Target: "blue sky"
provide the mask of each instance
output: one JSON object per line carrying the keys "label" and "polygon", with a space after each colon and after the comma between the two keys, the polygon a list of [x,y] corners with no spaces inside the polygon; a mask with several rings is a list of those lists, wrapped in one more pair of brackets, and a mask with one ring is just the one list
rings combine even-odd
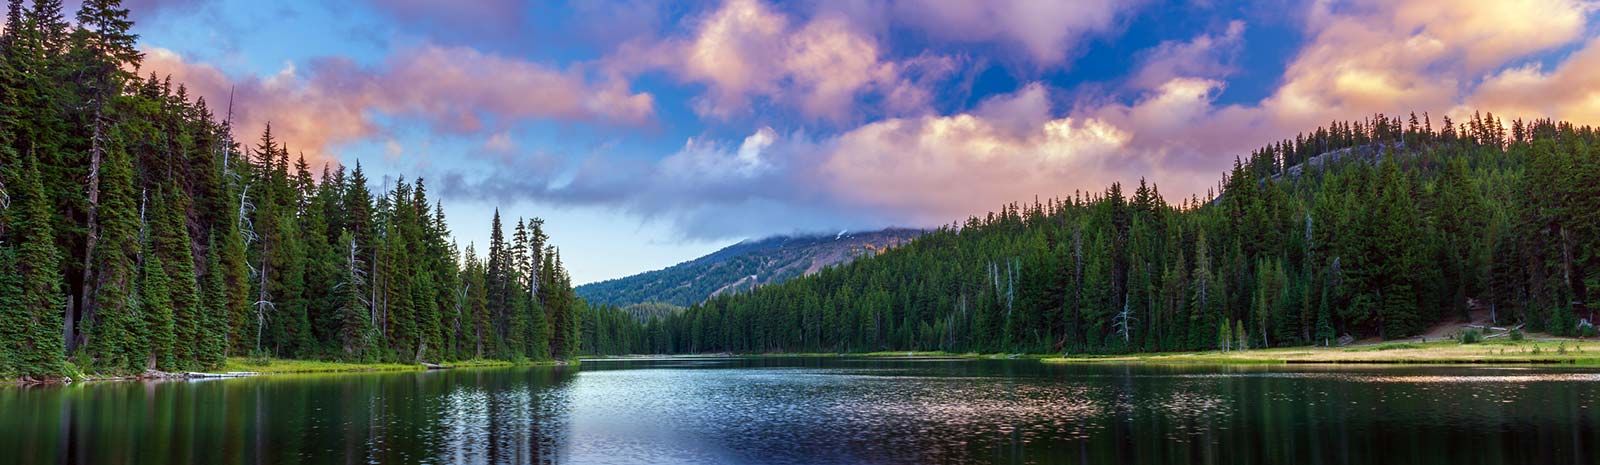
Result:
{"label": "blue sky", "polygon": [[173,75],[218,109],[233,89],[241,141],[252,142],[268,120],[291,148],[318,162],[362,165],[376,179],[422,176],[443,203],[460,243],[485,243],[490,214],[498,207],[507,217],[542,217],[578,283],[618,277],[687,260],[742,239],[783,233],[947,224],[1009,202],[1064,195],[1149,177],[1172,202],[1204,193],[1236,155],[1336,119],[1412,111],[1457,116],[1481,109],[1515,117],[1557,117],[1588,124],[1600,121],[1600,83],[1589,77],[1600,64],[1592,2],[1548,0],[1502,2],[1386,1],[1160,1],[902,0],[836,2],[736,0],[671,4],[648,1],[563,2],[388,0],[320,1],[130,0],[147,71]]}

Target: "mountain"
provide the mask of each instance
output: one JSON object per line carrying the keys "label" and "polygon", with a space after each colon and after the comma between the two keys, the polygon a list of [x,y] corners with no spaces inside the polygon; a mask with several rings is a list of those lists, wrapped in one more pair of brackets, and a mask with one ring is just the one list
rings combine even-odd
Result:
{"label": "mountain", "polygon": [[689,306],[723,293],[748,290],[758,286],[781,282],[798,276],[809,275],[831,266],[850,262],[859,257],[874,255],[903,244],[923,234],[923,230],[891,228],[872,232],[779,236],[743,241],[702,257],[663,269],[577,287],[576,292],[591,303],[621,306],[650,302]]}

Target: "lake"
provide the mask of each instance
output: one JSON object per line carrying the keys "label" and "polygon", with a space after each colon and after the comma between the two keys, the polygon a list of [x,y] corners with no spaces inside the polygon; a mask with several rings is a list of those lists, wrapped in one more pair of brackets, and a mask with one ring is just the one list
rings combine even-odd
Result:
{"label": "lake", "polygon": [[467,369],[430,372],[274,376],[231,380],[84,383],[44,387],[0,387],[0,463],[44,464],[191,463],[215,464],[476,463],[645,464],[978,464],[993,463],[1292,464],[1401,463],[1427,464],[1600,463],[1600,371],[1573,367],[1051,365],[1028,360],[833,358],[674,359],[586,361],[578,367]]}

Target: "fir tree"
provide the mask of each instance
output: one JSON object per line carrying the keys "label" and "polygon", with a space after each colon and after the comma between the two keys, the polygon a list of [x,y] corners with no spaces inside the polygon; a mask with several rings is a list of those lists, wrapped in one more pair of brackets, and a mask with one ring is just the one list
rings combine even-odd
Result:
{"label": "fir tree", "polygon": [[139,282],[140,291],[138,300],[143,319],[144,339],[147,345],[141,353],[148,354],[148,359],[144,362],[146,369],[175,370],[178,364],[178,359],[175,352],[176,336],[176,326],[171,298],[170,285],[163,262],[149,241],[145,241],[146,246],[142,255],[144,262]]}
{"label": "fir tree", "polygon": [[62,338],[62,290],[58,251],[54,243],[49,199],[45,195],[36,163],[29,159],[25,166],[4,172],[4,179],[11,180],[14,207],[0,214],[13,227],[11,235],[0,242],[0,372],[24,378],[46,378],[60,374],[64,369],[65,351]]}

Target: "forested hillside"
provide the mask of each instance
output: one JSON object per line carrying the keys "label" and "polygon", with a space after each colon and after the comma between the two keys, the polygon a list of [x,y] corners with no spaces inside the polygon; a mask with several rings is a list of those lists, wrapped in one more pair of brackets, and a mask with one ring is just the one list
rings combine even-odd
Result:
{"label": "forested hillside", "polygon": [[576,288],[577,294],[592,303],[625,306],[643,303],[662,303],[680,306],[690,306],[722,293],[739,292],[809,274],[862,257],[871,256],[908,242],[924,232],[916,229],[891,228],[867,232],[842,232],[838,234],[778,236],[741,242],[696,259],[663,269],[617,279],[583,285]]}
{"label": "forested hillside", "polygon": [[621,311],[593,312],[573,294],[558,252],[548,241],[540,220],[518,221],[511,240],[504,239],[497,213],[486,259],[452,242],[441,206],[430,199],[422,179],[398,181],[375,190],[360,166],[311,166],[267,129],[251,145],[235,142],[225,106],[189,96],[183,84],[158,76],[139,77],[140,56],[126,11],[116,0],[87,0],[72,22],[63,17],[60,0],[10,1],[0,42],[0,377],[49,378],[81,372],[126,373],[147,370],[194,370],[219,366],[226,357],[246,355],[353,360],[436,361],[472,358],[543,359],[572,357],[580,351],[579,338],[596,338],[597,328],[580,334],[581,320],[627,322]]}
{"label": "forested hillside", "polygon": [[1406,121],[1379,115],[1363,121],[1340,122],[1261,149],[1236,162],[1217,195],[1168,203],[1153,185],[1121,186],[1028,205],[1012,204],[990,214],[941,228],[889,253],[747,293],[719,296],[679,314],[647,323],[647,352],[708,352],[932,350],[994,352],[1120,352],[1331,344],[1340,337],[1395,339],[1417,334],[1436,322],[1464,319],[1473,305],[1503,324],[1525,323],[1530,330],[1576,335],[1595,311],[1590,293],[1600,287],[1600,141],[1592,128],[1548,121],[1509,123],[1485,114],[1460,123],[1412,115]]}

